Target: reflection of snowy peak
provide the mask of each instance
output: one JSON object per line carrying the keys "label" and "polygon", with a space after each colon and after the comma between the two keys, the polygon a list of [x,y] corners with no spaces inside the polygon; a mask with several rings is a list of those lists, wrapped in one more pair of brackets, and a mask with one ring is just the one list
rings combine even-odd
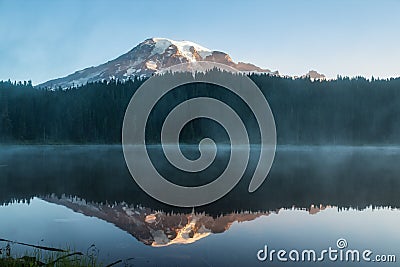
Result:
{"label": "reflection of snowy peak", "polygon": [[[175,244],[188,244],[193,243],[212,234],[221,233],[229,229],[234,222],[240,222],[251,221],[262,216],[269,216],[270,212],[258,212],[254,213],[250,212],[232,213],[223,215],[215,218],[204,213],[193,213],[187,214],[177,213],[177,214],[151,210],[140,206],[133,207],[124,203],[118,204],[108,204],[90,203],[78,198],[69,198],[63,197],[60,199],[56,197],[47,197],[43,200],[56,204],[61,205],[88,216],[96,217],[106,221],[112,223],[119,228],[129,233],[141,242],[147,245],[160,247]],[[325,207],[312,205],[308,211],[311,215],[317,213],[325,209]],[[275,213],[279,213],[278,209]]]}
{"label": "reflection of snowy peak", "polygon": [[51,80],[39,85],[40,87],[59,88],[57,87],[66,88],[83,84],[90,82],[114,79],[125,80],[135,77],[149,77],[155,72],[167,67],[182,63],[200,61],[210,61],[225,64],[244,72],[259,72],[270,73],[271,71],[267,69],[263,69],[252,64],[240,62],[236,64],[227,53],[217,51],[213,51],[190,41],[176,41],[165,38],[150,38],[139,44],[130,51],[115,59],[101,65],[84,69],[62,78]]}
{"label": "reflection of snowy peak", "polygon": [[77,198],[68,198],[64,197],[60,199],[55,197],[47,197],[43,200],[67,207],[82,214],[98,218],[114,224],[119,228],[126,231],[144,244],[154,246],[166,246],[174,244],[189,244],[215,233],[221,233],[229,229],[233,222],[249,221],[264,215],[268,215],[268,213],[234,213],[214,218],[203,213],[177,214],[172,214],[153,210],[139,206],[131,207],[124,203],[111,205],[107,204],[90,203]]}

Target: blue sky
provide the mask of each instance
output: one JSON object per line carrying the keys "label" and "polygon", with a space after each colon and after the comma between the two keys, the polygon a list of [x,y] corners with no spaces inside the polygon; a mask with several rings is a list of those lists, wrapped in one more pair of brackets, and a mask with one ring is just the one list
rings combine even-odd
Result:
{"label": "blue sky", "polygon": [[147,1],[41,0],[35,1],[13,0],[0,0],[0,80],[32,80],[34,84],[69,74],[79,69],[103,63],[128,51],[140,42],[149,37],[165,37],[177,40],[189,40],[214,50],[219,50],[229,53],[235,61],[245,61],[289,75],[302,75],[312,68],[333,78],[338,74],[346,76],[385,77],[400,76],[400,16],[400,1],[394,0],[356,0],[316,1],[312,0],[272,1],[165,1],[155,0]]}

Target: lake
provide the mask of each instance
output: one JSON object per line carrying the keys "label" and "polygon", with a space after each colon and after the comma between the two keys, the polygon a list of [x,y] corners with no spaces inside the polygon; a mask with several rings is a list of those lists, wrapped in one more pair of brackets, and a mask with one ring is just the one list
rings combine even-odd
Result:
{"label": "lake", "polygon": [[[126,166],[121,146],[0,146],[0,238],[24,243],[61,248],[72,248],[88,255],[94,254],[106,264],[121,260],[120,266],[342,266],[397,266],[393,259],[400,260],[400,197],[400,147],[296,146],[279,146],[269,176],[255,193],[248,193],[248,187],[259,151],[254,146],[250,159],[250,163],[238,185],[223,198],[204,206],[193,208],[178,208],[161,203],[144,193],[133,180]],[[148,148],[152,159],[161,173],[174,183],[191,186],[209,183],[220,174],[227,162],[227,148],[220,149],[214,163],[202,173],[190,174],[175,169],[168,165],[159,147],[153,146]],[[198,154],[197,147],[185,146],[182,151],[189,157],[196,158]],[[10,242],[12,253],[20,253],[31,248]],[[8,242],[0,242],[0,248],[4,248]]]}

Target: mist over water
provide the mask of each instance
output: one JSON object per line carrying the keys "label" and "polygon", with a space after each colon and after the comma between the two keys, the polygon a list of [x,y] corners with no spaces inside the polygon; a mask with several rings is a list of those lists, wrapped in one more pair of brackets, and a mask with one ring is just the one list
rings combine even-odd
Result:
{"label": "mist over water", "polygon": [[[397,176],[399,172],[400,148],[395,146],[379,147],[319,146],[279,146],[271,171],[261,187],[254,193],[248,193],[247,189],[260,152],[258,146],[252,146],[250,160],[244,176],[236,187],[224,197],[216,202],[199,208],[212,212],[228,212],[236,210],[271,210],[284,207],[308,207],[312,204],[333,205],[347,207],[385,206],[400,207],[400,201],[397,196],[400,186]],[[104,202],[125,202],[135,204],[143,204],[157,208],[169,210],[180,210],[177,208],[162,204],[145,194],[137,185],[128,172],[120,146],[2,146],[0,151],[1,195],[1,202],[6,203],[12,200],[29,199],[35,196],[56,195],[78,196],[89,201]],[[194,186],[209,183],[225,169],[230,154],[230,147],[219,145],[216,159],[205,171],[197,173],[190,173],[178,170],[167,161],[160,146],[153,145],[148,147],[151,160],[159,172],[172,182],[187,186]],[[199,156],[198,146],[181,145],[182,152],[189,158],[194,159]]]}

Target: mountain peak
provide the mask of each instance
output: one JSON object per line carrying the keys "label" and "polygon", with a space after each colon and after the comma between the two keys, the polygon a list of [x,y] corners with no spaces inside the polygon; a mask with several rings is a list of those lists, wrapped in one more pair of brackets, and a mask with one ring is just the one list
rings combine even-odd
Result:
{"label": "mountain peak", "polygon": [[327,77],[323,74],[319,73],[318,72],[314,70],[310,70],[307,74],[303,75],[302,78],[309,78],[313,80],[325,80],[326,78]]}
{"label": "mountain peak", "polygon": [[155,44],[155,48],[154,46],[153,52],[157,53],[161,52],[162,53],[171,48],[171,46],[175,46],[181,54],[183,56],[192,62],[193,61],[197,61],[196,57],[195,56],[196,52],[203,59],[208,56],[212,54],[212,50],[211,50],[193,42],[189,41],[176,41],[166,38],[152,38],[145,41],[152,40]]}
{"label": "mountain peak", "polygon": [[133,48],[133,49],[117,58],[95,67],[90,67],[76,72],[65,77],[52,80],[39,85],[39,87],[58,88],[67,88],[77,86],[91,82],[114,79],[127,80],[136,77],[150,77],[153,73],[177,64],[200,61],[209,61],[224,64],[232,67],[240,71],[271,73],[269,69],[263,69],[252,64],[240,62],[236,64],[229,55],[223,52],[211,50],[196,43],[189,41],[177,41],[166,38],[148,38]]}

